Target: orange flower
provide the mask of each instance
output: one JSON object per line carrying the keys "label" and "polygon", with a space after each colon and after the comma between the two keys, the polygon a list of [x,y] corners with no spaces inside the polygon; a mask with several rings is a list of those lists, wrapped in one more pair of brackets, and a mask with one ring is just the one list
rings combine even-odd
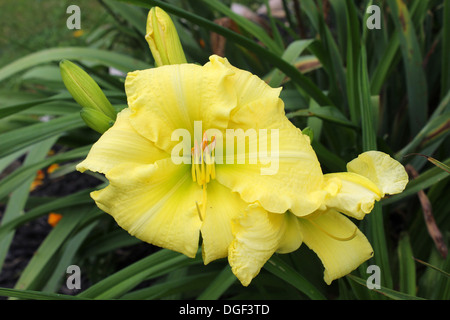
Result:
{"label": "orange flower", "polygon": [[55,227],[60,220],[61,220],[62,216],[61,214],[55,213],[51,213],[48,215],[48,219],[47,222],[53,227]]}

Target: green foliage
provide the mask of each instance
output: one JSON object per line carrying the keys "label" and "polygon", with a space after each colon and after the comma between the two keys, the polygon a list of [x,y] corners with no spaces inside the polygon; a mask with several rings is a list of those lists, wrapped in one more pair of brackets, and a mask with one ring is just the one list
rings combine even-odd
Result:
{"label": "green foliage", "polygon": [[[14,288],[0,288],[0,295],[22,299],[361,299],[450,299],[450,257],[445,256],[450,228],[449,182],[450,132],[450,1],[393,0],[355,1],[328,0],[282,1],[284,8],[288,8],[283,19],[270,13],[264,25],[240,16],[230,9],[230,1],[202,0],[107,0],[94,4],[80,2],[81,11],[89,14],[83,24],[84,36],[73,40],[65,25],[67,3],[48,9],[48,14],[55,17],[55,25],[40,28],[39,37],[14,38],[14,32],[26,33],[17,20],[9,18],[2,21],[7,39],[1,39],[0,46],[6,53],[0,64],[0,136],[0,201],[3,213],[0,229],[0,273],[15,232],[25,224],[51,212],[61,213],[64,217],[50,232],[21,274]],[[90,189],[57,198],[37,198],[30,193],[30,185],[39,170],[59,162],[59,177],[70,174],[100,135],[89,128],[80,117],[80,109],[65,88],[58,69],[59,60],[67,59],[76,62],[97,82],[115,109],[120,111],[126,104],[123,84],[126,72],[151,67],[154,63],[144,38],[146,15],[152,6],[159,6],[171,15],[178,30],[188,62],[204,63],[217,47],[212,33],[222,36],[225,44],[223,52],[233,65],[258,75],[274,87],[283,86],[282,94],[288,118],[302,130],[307,128],[324,172],[343,171],[346,163],[363,151],[377,149],[388,153],[410,169],[412,178],[404,193],[382,200],[359,226],[369,239],[376,253],[374,258],[346,277],[328,286],[322,280],[322,264],[304,245],[296,252],[286,255],[275,255],[247,289],[235,280],[226,261],[222,260],[203,266],[200,253],[194,260],[167,250],[158,250],[125,267],[103,262],[119,250],[131,250],[141,244],[116,226],[108,215],[98,210],[89,196]],[[65,265],[78,264],[84,271],[98,265],[97,274],[91,273],[90,286],[75,296],[59,294],[59,290],[65,279]],[[381,289],[367,289],[367,265],[378,264],[382,277]],[[366,8],[371,4],[381,7],[381,29],[368,29]],[[231,29],[215,23],[215,18],[231,18],[238,28]],[[268,1],[237,1],[247,5],[252,10],[265,5]],[[19,42],[28,48],[14,55],[13,44]],[[20,166],[11,172],[3,171],[20,158]],[[54,40],[54,34],[62,34],[70,40]],[[434,217],[434,225],[424,217],[424,212]],[[442,238],[438,241],[431,230],[439,230]],[[47,41],[54,46],[37,47]],[[3,3],[0,10],[13,10]],[[52,147],[57,154],[46,154]],[[122,73],[110,73],[111,67]],[[94,11],[100,19],[92,18]]]}

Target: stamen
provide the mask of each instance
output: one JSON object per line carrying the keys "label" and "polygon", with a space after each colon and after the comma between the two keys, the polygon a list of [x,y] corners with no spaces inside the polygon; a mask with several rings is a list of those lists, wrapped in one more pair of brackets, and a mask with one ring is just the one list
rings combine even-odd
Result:
{"label": "stamen", "polygon": [[197,211],[200,219],[202,222],[206,214],[207,196],[207,191],[206,193],[207,185],[211,179],[215,179],[215,153],[214,148],[215,150],[216,141],[214,135],[211,139],[211,142],[208,146],[208,141],[207,136],[205,131],[200,145],[197,140],[194,140],[194,146],[191,150],[192,158],[192,163],[191,172],[193,181],[198,183],[202,188],[202,200],[201,209],[197,201],[196,204]]}
{"label": "stamen", "polygon": [[195,163],[194,165],[195,161],[195,158],[194,147],[192,147],[191,152],[191,173],[193,181],[196,182]]}
{"label": "stamen", "polygon": [[196,206],[199,217],[202,222],[203,222],[203,219],[200,208],[199,207],[197,200],[195,203],[196,203]]}
{"label": "stamen", "polygon": [[215,150],[216,140],[214,135],[211,139],[211,142],[208,146],[208,142],[206,132],[205,132],[202,139],[201,143],[194,139],[194,146],[191,150],[192,158],[192,163],[191,174],[194,182],[196,182],[201,186],[202,186],[208,183],[213,179],[215,179]]}
{"label": "stamen", "polygon": [[333,235],[324,229],[319,225],[312,220],[313,219],[309,219],[307,220],[320,230],[330,237],[336,240],[341,241],[349,241],[353,239],[356,236],[358,228],[355,225],[355,228],[353,232],[350,236],[346,237],[340,237]]}

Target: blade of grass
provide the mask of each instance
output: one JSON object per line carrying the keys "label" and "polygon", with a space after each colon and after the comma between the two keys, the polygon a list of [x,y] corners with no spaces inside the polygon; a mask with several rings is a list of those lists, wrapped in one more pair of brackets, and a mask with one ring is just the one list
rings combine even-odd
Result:
{"label": "blade of grass", "polygon": [[0,107],[0,119],[15,113],[23,111],[35,106],[46,103],[60,100],[65,99],[72,99],[69,93],[61,93],[50,97],[36,100],[28,102],[11,105],[4,107]]}
{"label": "blade of grass", "polygon": [[271,51],[275,54],[280,55],[282,54],[283,48],[279,46],[279,44],[270,37],[265,30],[251,21],[242,16],[241,16],[234,12],[228,7],[224,4],[219,1],[213,0],[200,0],[205,4],[221,13],[230,18],[234,21],[244,30],[261,41]]}
{"label": "blade of grass", "polygon": [[303,117],[316,117],[321,119],[327,121],[352,128],[356,128],[355,124],[351,122],[335,107],[322,106],[324,107],[315,108],[314,110],[308,109],[302,109],[292,112],[286,114],[286,118],[290,119],[298,116]]}
{"label": "blade of grass", "polygon": [[43,292],[30,290],[20,290],[0,287],[0,296],[10,297],[27,300],[88,300],[74,296],[59,294]]}
{"label": "blade of grass", "polygon": [[441,97],[444,98],[444,97],[450,89],[450,0],[444,0],[444,13],[443,19],[444,27],[443,25],[442,48],[442,59],[441,92]]}
{"label": "blade of grass", "polygon": [[450,279],[450,273],[447,272],[431,264],[416,258],[414,258],[414,260],[440,273],[445,276],[445,277]]}
{"label": "blade of grass", "polygon": [[76,255],[79,249],[83,243],[89,235],[94,227],[98,224],[98,221],[95,221],[88,226],[83,228],[77,233],[72,237],[70,238],[62,249],[62,253],[57,265],[54,268],[53,274],[50,276],[45,285],[42,289],[42,291],[47,292],[57,292],[60,287],[62,282],[65,278],[67,267],[73,264]]}
{"label": "blade of grass", "polygon": [[171,272],[170,271],[191,263],[199,263],[200,259],[191,259],[184,255],[165,249],[163,249],[146,257],[119,271],[97,283],[78,295],[80,297],[98,299],[108,299],[119,298],[144,280],[148,278],[152,275]]}
{"label": "blade of grass", "polygon": [[[1,222],[2,225],[10,221],[23,214],[24,208],[30,192],[30,187],[36,175],[32,175],[26,180],[16,189],[12,192],[10,196],[2,217]],[[34,145],[28,154],[22,166],[27,166],[39,161],[47,156],[48,152],[54,144],[57,139],[52,138]],[[9,250],[15,232],[11,230],[11,233],[0,240],[0,271],[2,269],[5,257]]]}
{"label": "blade of grass", "polygon": [[325,296],[313,285],[305,278],[290,266],[277,256],[275,255],[270,258],[270,260],[264,265],[264,269],[281,279],[285,281],[299,290],[313,300],[326,300]]}
{"label": "blade of grass", "polygon": [[[399,49],[400,47],[399,35],[399,31],[395,30],[390,36],[389,42],[384,51],[372,75],[371,82],[371,89],[372,95],[379,95],[383,85],[386,84],[386,80],[389,74],[393,71],[396,64],[401,61]],[[426,2],[422,1],[415,1],[411,3],[410,12],[412,19],[413,24],[418,24],[422,15],[426,13],[426,8],[421,6]]]}
{"label": "blade of grass", "polygon": [[208,286],[197,298],[197,300],[216,300],[220,298],[232,284],[236,282],[237,279],[235,275],[233,274],[229,265],[227,265]]}
{"label": "blade of grass", "polygon": [[395,154],[395,158],[399,161],[403,162],[405,157],[409,154],[414,152],[418,152],[424,149],[428,145],[438,139],[442,141],[450,134],[450,111],[429,120],[426,124],[414,138],[411,142],[402,149]]}
{"label": "blade of grass", "polygon": [[[380,294],[393,300],[423,300],[425,299],[419,297],[413,296],[400,292],[381,286],[381,288],[379,289],[371,289],[374,291]],[[362,279],[353,275],[347,275],[346,277],[352,281],[353,281],[358,284],[363,286],[366,287],[366,282]]]}
{"label": "blade of grass", "polygon": [[422,64],[423,60],[417,37],[415,31],[408,9],[403,0],[387,0],[392,11],[392,15],[396,28],[399,33],[399,38],[403,59],[406,74],[406,78],[408,97],[408,109],[410,131],[413,136],[417,135],[424,126],[427,120],[428,100],[428,92],[426,79]]}
{"label": "blade of grass", "polygon": [[400,283],[399,290],[404,293],[412,296],[416,296],[416,273],[415,264],[413,259],[413,255],[412,248],[410,243],[408,234],[405,233],[401,235],[398,245],[397,251],[399,262],[399,273]]}
{"label": "blade of grass", "polygon": [[360,118],[360,112],[359,105],[360,99],[358,91],[358,81],[359,77],[358,72],[358,63],[360,55],[361,39],[359,23],[354,3],[351,1],[345,1],[347,17],[347,55],[346,59],[347,69],[346,79],[347,85],[347,93],[350,118],[353,123],[357,124]]}
{"label": "blade of grass", "polygon": [[90,61],[104,66],[113,67],[122,71],[125,72],[150,68],[151,66],[146,63],[122,54],[100,49],[75,47],[68,47],[64,48],[53,48],[39,51],[18,59],[0,69],[0,82],[12,76],[29,68],[40,64],[52,62],[58,62],[63,59],[73,60]]}
{"label": "blade of grass", "polygon": [[[426,171],[421,174],[415,179],[409,182],[404,191],[400,194],[381,200],[381,205],[388,205],[393,203],[404,199],[415,194],[420,190],[424,190],[437,183],[441,181],[450,177],[447,172],[438,167],[434,167]],[[443,161],[442,163],[449,167],[450,163],[450,159]]]}
{"label": "blade of grass", "polygon": [[2,157],[41,141],[62,133],[68,131],[85,126],[85,124],[78,113],[75,113],[57,118],[49,121],[35,124],[10,131],[1,135],[0,146],[0,157]]}
{"label": "blade of grass", "polygon": [[212,282],[217,274],[216,272],[210,272],[206,273],[203,273],[192,275],[185,276],[181,278],[166,280],[163,282],[154,284],[146,288],[138,290],[126,294],[120,299],[127,300],[141,300],[146,299],[150,300],[164,298],[170,295],[177,294],[183,294],[184,292],[188,292],[193,291],[204,288],[205,284]]}
{"label": "blade of grass", "polygon": [[[310,39],[306,40],[298,40],[291,43],[287,48],[282,55],[282,59],[286,60],[288,63],[293,64],[296,60],[301,54],[314,40]],[[269,85],[275,88],[281,85],[285,75],[280,71],[276,70],[270,78]]]}
{"label": "blade of grass", "polygon": [[80,159],[86,156],[89,151],[91,146],[90,145],[82,147],[63,153],[59,154],[37,162],[33,164],[22,167],[16,170],[0,181],[0,199],[4,198],[10,192],[20,185],[24,181],[35,174],[36,171],[52,164],[76,159]]}
{"label": "blade of grass", "polygon": [[117,229],[119,230],[109,232],[101,237],[97,237],[91,241],[87,247],[83,252],[81,259],[99,255],[112,251],[118,248],[126,247],[141,243],[142,241],[130,235],[129,233],[122,229]]}
{"label": "blade of grass", "polygon": [[41,289],[33,287],[37,281],[43,281],[39,279],[47,264],[60,247],[64,244],[66,240],[81,221],[87,216],[99,211],[96,207],[88,211],[82,207],[74,206],[65,210],[69,210],[63,215],[63,217],[45,239],[40,246],[36,253],[23,271],[15,286],[15,289],[25,290],[28,289]]}
{"label": "blade of grass", "polygon": [[142,11],[135,7],[109,0],[104,0],[105,5],[118,14],[125,20],[130,23],[133,28],[139,32],[140,36],[144,37],[146,33],[146,15]]}
{"label": "blade of grass", "polygon": [[36,207],[30,210],[24,215],[22,215],[0,226],[0,240],[9,232],[25,224],[26,223],[46,214],[53,211],[58,211],[64,208],[78,205],[89,204],[93,202],[89,195],[93,190],[87,189],[89,190],[84,190],[71,195],[59,198]]}

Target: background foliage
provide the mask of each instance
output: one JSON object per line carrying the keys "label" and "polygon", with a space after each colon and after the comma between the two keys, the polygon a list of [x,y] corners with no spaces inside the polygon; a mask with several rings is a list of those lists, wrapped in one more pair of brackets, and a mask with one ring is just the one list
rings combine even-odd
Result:
{"label": "background foliage", "polygon": [[[49,231],[23,270],[17,270],[14,288],[0,288],[0,295],[26,299],[367,299],[450,299],[448,244],[450,225],[449,183],[450,75],[450,0],[390,0],[368,1],[324,0],[280,1],[283,10],[268,10],[268,1],[235,1],[246,5],[250,16],[244,17],[231,10],[231,1],[201,0],[128,0],[78,1],[82,14],[82,32],[65,28],[67,1],[43,1],[10,1],[1,3],[0,74],[0,203],[0,270],[4,269],[15,235],[30,223],[55,212],[63,215],[61,221]],[[253,72],[275,87],[282,86],[287,115],[301,130],[308,126],[314,134],[313,145],[325,172],[344,171],[346,163],[363,151],[377,149],[390,154],[407,167],[412,179],[403,193],[384,200],[359,225],[374,247],[375,257],[346,277],[328,286],[323,282],[323,267],[315,255],[305,246],[290,255],[274,255],[248,289],[241,287],[224,259],[203,267],[200,254],[194,259],[141,243],[116,226],[112,218],[95,207],[88,193],[106,181],[96,174],[88,182],[75,173],[75,166],[100,136],[85,125],[79,115],[80,109],[63,86],[58,67],[59,60],[66,59],[79,63],[99,84],[118,111],[126,105],[123,83],[126,72],[154,66],[144,35],[147,11],[155,4],[165,9],[174,19],[189,62],[204,64],[212,53],[224,55],[237,67]],[[59,190],[45,194],[29,187],[36,182],[38,170],[46,170],[53,164],[59,164],[58,170],[46,173],[45,184],[69,185],[73,188],[63,195]],[[64,291],[67,265],[78,264],[83,272],[83,285],[80,291]],[[382,30],[371,30],[366,27],[366,9],[371,3],[381,7]],[[382,287],[374,290],[366,289],[367,266],[372,264],[380,266]],[[82,179],[83,189],[67,177]],[[261,8],[266,9],[264,14],[254,15]]]}

